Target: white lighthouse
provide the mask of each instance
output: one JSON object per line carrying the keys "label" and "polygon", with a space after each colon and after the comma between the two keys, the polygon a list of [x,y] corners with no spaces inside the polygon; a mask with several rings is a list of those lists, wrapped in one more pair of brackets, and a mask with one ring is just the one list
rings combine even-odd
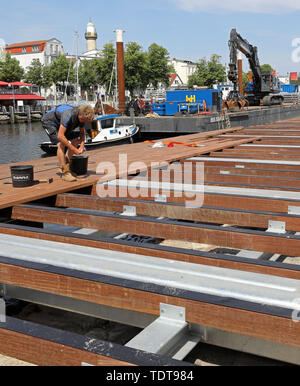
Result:
{"label": "white lighthouse", "polygon": [[97,37],[98,37],[94,23],[90,20],[87,26],[85,34],[86,44],[86,51],[88,52],[93,51],[97,51]]}

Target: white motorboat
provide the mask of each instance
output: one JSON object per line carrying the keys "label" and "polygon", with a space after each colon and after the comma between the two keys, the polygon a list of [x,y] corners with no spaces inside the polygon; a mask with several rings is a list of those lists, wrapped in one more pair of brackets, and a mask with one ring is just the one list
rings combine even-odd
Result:
{"label": "white motorboat", "polygon": [[[94,149],[99,146],[107,146],[120,144],[125,143],[132,143],[139,132],[139,128],[135,124],[129,125],[120,125],[117,119],[119,117],[116,113],[112,115],[96,116],[92,124],[87,123],[85,129],[86,133],[85,146],[86,150]],[[57,151],[57,145],[54,145],[50,142],[44,142],[39,145],[42,150],[46,153],[50,155],[56,155]]]}

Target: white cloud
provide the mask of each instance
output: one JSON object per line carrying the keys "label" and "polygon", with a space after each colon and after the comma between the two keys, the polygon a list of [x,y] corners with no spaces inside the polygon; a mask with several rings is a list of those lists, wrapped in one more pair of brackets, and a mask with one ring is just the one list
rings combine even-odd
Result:
{"label": "white cloud", "polygon": [[300,0],[231,0],[173,0],[174,3],[181,9],[186,11],[195,12],[224,13],[243,12],[271,14],[280,14],[287,13],[300,10]]}

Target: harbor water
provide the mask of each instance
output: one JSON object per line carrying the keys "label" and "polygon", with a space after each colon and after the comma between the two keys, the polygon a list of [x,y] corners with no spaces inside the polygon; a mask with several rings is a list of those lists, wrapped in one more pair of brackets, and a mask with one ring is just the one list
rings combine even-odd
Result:
{"label": "harbor water", "polygon": [[40,149],[39,144],[48,140],[48,137],[44,131],[40,122],[34,122],[30,123],[0,124],[0,141],[1,145],[0,154],[0,164],[4,164],[22,161],[27,161],[40,158],[45,157],[45,153]]}

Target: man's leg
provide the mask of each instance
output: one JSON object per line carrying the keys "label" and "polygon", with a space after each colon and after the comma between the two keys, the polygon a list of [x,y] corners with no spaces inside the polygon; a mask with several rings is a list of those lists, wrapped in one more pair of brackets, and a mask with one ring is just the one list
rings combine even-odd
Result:
{"label": "man's leg", "polygon": [[62,179],[65,181],[71,182],[76,181],[76,178],[71,174],[70,169],[70,163],[67,163],[67,160],[65,154],[65,145],[63,145],[60,141],[57,145],[58,149],[57,151],[57,155],[61,170],[62,174]]}
{"label": "man's leg", "polygon": [[63,145],[60,141],[57,145],[57,156],[59,163],[59,164],[61,168],[66,165],[65,149],[65,145]]}

